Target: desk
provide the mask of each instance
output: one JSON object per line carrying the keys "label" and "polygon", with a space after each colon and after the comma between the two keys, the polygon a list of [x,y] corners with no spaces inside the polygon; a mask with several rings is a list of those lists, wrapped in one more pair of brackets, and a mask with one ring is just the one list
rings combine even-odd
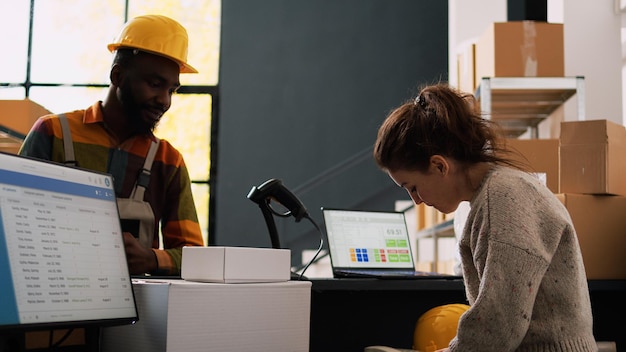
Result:
{"label": "desk", "polygon": [[[312,279],[310,352],[334,351],[351,352],[362,352],[367,345],[383,345],[401,348],[408,348],[412,346],[415,323],[420,316],[429,309],[439,305],[451,303],[467,303],[462,280],[429,279],[411,280],[343,279]],[[589,284],[594,318],[594,333],[597,341],[617,341],[618,351],[626,349],[626,280],[590,280]]]}

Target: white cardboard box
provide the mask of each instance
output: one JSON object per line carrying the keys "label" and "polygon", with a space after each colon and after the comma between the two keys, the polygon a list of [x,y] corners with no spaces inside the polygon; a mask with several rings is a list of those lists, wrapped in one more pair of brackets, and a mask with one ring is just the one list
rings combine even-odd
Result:
{"label": "white cardboard box", "polygon": [[291,276],[291,252],[287,249],[212,246],[206,247],[188,247],[183,247],[181,270],[181,277],[186,280],[191,281],[225,283],[248,283],[289,281]]}
{"label": "white cardboard box", "polygon": [[203,283],[180,280],[167,280],[147,279],[133,282],[139,317],[137,324],[103,328],[101,338],[101,352],[131,351],[135,352],[212,351],[226,352],[231,351],[243,352],[248,351],[296,352],[309,350],[311,281],[292,281],[272,283],[234,284]]}

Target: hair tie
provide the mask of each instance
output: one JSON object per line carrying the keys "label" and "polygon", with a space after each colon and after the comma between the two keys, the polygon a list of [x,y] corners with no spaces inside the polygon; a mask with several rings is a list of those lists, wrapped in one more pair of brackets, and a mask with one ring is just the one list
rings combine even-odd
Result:
{"label": "hair tie", "polygon": [[419,104],[424,109],[426,104],[423,98],[421,98],[421,94],[414,99],[414,105],[417,106]]}

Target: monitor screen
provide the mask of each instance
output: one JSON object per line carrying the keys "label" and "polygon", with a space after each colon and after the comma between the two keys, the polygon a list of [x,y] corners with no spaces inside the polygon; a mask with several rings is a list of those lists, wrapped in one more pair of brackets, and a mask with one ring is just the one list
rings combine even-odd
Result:
{"label": "monitor screen", "polygon": [[0,329],[29,329],[99,325],[108,326],[134,323],[138,317],[126,258],[112,177],[107,174],[69,167],[58,164],[0,152],[0,298]]}

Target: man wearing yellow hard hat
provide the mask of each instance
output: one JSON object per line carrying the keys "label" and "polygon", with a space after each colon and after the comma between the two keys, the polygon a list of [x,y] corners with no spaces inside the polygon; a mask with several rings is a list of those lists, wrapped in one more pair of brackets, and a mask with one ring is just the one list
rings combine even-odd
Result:
{"label": "man wearing yellow hard hat", "polygon": [[[19,154],[73,165],[113,174],[124,235],[124,242],[131,274],[180,275],[182,246],[203,246],[203,241],[191,190],[191,183],[186,165],[180,152],[167,141],[157,138],[153,132],[164,113],[170,108],[172,95],[180,86],[179,73],[197,73],[196,69],[187,63],[188,37],[185,28],[173,19],[159,15],[138,16],[126,23],[117,37],[108,47],[114,57],[109,77],[111,82],[106,97],[86,109],[40,117],[35,123],[25,139]],[[164,242],[159,241],[159,228]]]}

